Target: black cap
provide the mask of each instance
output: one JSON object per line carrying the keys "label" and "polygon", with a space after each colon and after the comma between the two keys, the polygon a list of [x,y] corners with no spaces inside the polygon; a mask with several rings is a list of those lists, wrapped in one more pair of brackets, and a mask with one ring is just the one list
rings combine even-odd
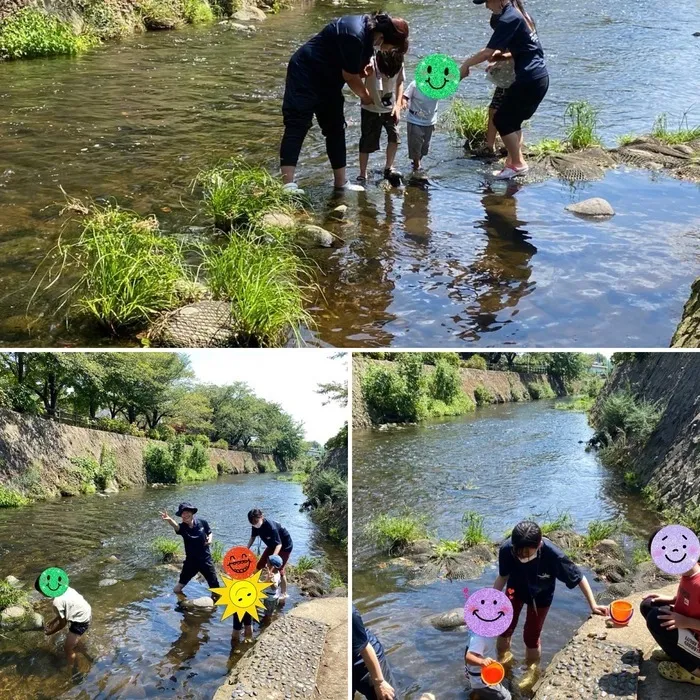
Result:
{"label": "black cap", "polygon": [[181,502],[175,515],[179,518],[184,510],[188,510],[195,514],[199,510],[188,502]]}

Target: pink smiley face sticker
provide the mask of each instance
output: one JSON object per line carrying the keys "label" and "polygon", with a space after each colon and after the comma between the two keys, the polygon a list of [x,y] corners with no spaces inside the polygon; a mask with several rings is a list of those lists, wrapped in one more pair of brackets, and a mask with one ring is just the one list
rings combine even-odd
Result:
{"label": "pink smiley face sticker", "polygon": [[651,549],[651,555],[654,562],[662,571],[671,574],[682,574],[690,570],[698,560],[700,553],[700,542],[694,532],[686,527],[678,525],[670,525],[661,529],[652,540]]}
{"label": "pink smiley face sticker", "polygon": [[504,593],[493,588],[482,588],[471,595],[467,600],[464,607],[464,618],[468,628],[478,635],[485,637],[494,637],[503,634],[509,627],[513,618],[513,610],[512,603]]}

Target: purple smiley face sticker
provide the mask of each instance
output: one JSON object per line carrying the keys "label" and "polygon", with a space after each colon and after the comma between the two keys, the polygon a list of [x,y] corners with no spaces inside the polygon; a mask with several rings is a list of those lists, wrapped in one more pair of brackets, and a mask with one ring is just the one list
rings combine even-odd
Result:
{"label": "purple smiley face sticker", "polygon": [[494,637],[503,634],[509,627],[513,618],[513,608],[511,602],[504,593],[493,588],[482,588],[471,595],[467,600],[464,607],[464,618],[468,628],[478,635],[485,637]]}
{"label": "purple smiley face sticker", "polygon": [[690,570],[698,560],[700,553],[700,542],[694,532],[686,527],[678,525],[670,525],[663,528],[654,536],[651,546],[651,553],[654,563],[663,571],[670,574],[682,574]]}

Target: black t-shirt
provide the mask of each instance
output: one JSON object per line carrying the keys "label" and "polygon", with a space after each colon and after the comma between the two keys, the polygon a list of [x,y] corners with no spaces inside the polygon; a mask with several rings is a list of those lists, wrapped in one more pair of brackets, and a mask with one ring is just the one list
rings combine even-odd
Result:
{"label": "black t-shirt", "polygon": [[374,51],[372,32],[368,25],[369,15],[350,15],[333,20],[320,32],[309,40],[295,53],[293,59],[306,65],[308,76],[322,87],[336,87],[345,83],[342,75],[342,71],[352,74],[359,74],[369,63]]}
{"label": "black t-shirt", "polygon": [[581,582],[583,575],[580,569],[557,547],[544,537],[537,558],[527,563],[522,563],[516,558],[510,538],[501,545],[499,553],[499,575],[508,579],[507,587],[514,590],[515,597],[527,604],[535,604],[539,607],[550,607],[555,591],[556,580],[562,581],[571,590]]}
{"label": "black t-shirt", "polygon": [[368,672],[361,655],[361,653],[369,643],[373,647],[378,658],[381,662],[384,656],[384,651],[382,645],[372,631],[365,627],[361,616],[357,608],[353,605],[352,620],[352,653],[353,675],[358,677],[362,677]]}
{"label": "black t-shirt", "polygon": [[191,559],[205,559],[211,556],[210,547],[206,542],[207,536],[211,533],[211,529],[206,520],[195,516],[191,527],[186,526],[184,523],[180,523],[177,533],[183,537],[185,550],[186,558]]}
{"label": "black t-shirt", "polygon": [[282,525],[275,521],[267,519],[264,519],[260,528],[251,527],[251,537],[254,539],[259,536],[266,546],[267,549],[273,549],[280,544],[282,545],[282,551],[291,551],[293,546],[292,539],[288,531]]}
{"label": "black t-shirt", "polygon": [[538,37],[536,31],[530,29],[525,19],[512,5],[508,4],[500,15],[496,15],[497,19],[493,34],[486,47],[491,49],[511,52],[514,60],[516,82],[524,82],[537,80],[546,77],[548,73],[544,57],[544,53]]}

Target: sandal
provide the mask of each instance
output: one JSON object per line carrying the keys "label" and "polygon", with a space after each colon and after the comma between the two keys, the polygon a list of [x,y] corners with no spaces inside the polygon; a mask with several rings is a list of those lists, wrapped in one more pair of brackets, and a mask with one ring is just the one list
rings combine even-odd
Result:
{"label": "sandal", "polygon": [[680,666],[678,663],[663,661],[658,664],[658,671],[661,676],[669,681],[680,682],[684,682],[700,686],[700,676],[696,676]]}
{"label": "sandal", "polygon": [[515,168],[511,166],[507,166],[499,172],[494,172],[494,176],[496,180],[510,180],[516,177],[523,176],[529,172],[529,166],[526,165],[522,168]]}

